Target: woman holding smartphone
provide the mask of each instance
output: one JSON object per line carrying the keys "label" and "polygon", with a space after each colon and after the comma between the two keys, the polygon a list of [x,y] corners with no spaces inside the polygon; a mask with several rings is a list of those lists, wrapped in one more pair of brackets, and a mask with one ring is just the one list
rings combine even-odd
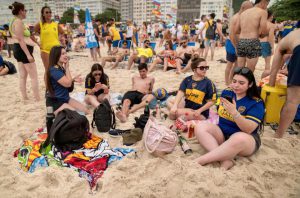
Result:
{"label": "woman holding smartphone", "polygon": [[245,67],[241,68],[239,67],[234,70],[233,79],[229,89],[224,90],[221,95],[221,102],[218,110],[219,118],[219,124],[217,125],[209,123],[202,123],[195,126],[195,133],[199,142],[208,152],[197,159],[197,162],[201,165],[203,165],[214,162],[220,162],[221,166],[226,170],[232,167],[234,164],[233,160],[237,155],[246,157],[252,155],[259,149],[261,142],[258,132],[261,128],[265,111],[264,104],[258,92],[254,76],[251,70]]}
{"label": "woman holding smartphone", "polygon": [[76,110],[86,113],[84,114],[89,114],[89,112],[85,105],[70,97],[69,92],[73,91],[74,82],[82,83],[82,79],[78,76],[72,78],[69,66],[69,59],[67,55],[66,50],[61,46],[54,46],[50,52],[49,63],[50,67],[46,71],[46,87],[47,91],[46,98],[46,106],[52,106],[54,111],[55,115],[60,111],[66,108],[72,110]]}
{"label": "woman holding smartphone", "polygon": [[99,106],[99,105],[104,99],[108,99],[109,101],[109,80],[108,76],[104,73],[103,67],[99,64],[97,63],[92,66],[91,71],[86,77],[85,84],[86,92],[85,101],[86,103],[91,105],[95,108]]}

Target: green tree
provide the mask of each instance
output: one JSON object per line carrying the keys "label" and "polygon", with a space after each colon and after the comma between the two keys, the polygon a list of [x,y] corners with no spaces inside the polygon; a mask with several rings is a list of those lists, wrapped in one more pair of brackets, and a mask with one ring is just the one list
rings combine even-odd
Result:
{"label": "green tree", "polygon": [[[60,20],[60,23],[66,24],[67,23],[73,23],[74,21],[74,8],[72,8],[74,7],[70,8],[63,13],[63,15]],[[85,21],[85,11],[81,9],[81,10],[78,11],[78,15],[80,23],[84,23]]]}
{"label": "green tree", "polygon": [[102,13],[97,14],[95,17],[95,19],[99,19],[101,22],[102,23],[106,23],[108,21],[110,20],[108,19],[115,18],[116,21],[120,21],[121,19],[121,15],[117,10],[110,8],[106,8],[104,12]]}
{"label": "green tree", "polygon": [[278,21],[291,20],[299,20],[300,18],[300,1],[298,0],[277,0],[270,8],[273,13],[273,14]]}
{"label": "green tree", "polygon": [[233,7],[234,13],[237,13],[240,9],[241,4],[246,0],[233,0]]}

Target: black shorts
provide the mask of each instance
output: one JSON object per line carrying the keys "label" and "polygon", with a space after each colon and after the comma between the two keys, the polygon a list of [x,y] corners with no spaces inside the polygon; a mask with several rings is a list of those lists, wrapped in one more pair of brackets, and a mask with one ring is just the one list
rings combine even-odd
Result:
{"label": "black shorts", "polygon": [[55,111],[61,107],[62,105],[66,103],[66,102],[59,101],[58,99],[47,96],[46,97],[46,107],[51,106],[53,107],[53,111]]}
{"label": "black shorts", "polygon": [[205,49],[204,41],[203,39],[200,43],[200,49]]}
{"label": "black shorts", "polygon": [[[255,142],[255,149],[253,153],[252,154],[256,153],[260,147],[261,146],[261,142],[260,135],[257,133],[251,133],[250,135],[254,138]],[[231,135],[224,135],[225,141],[229,139]]]}
{"label": "black shorts", "polygon": [[189,60],[191,59],[182,58],[178,58],[181,60],[182,60],[182,65],[187,65]]}
{"label": "black shorts", "polygon": [[[20,45],[21,44],[15,43],[13,46],[13,51],[14,57],[17,61],[18,62],[23,62],[21,63],[25,64],[29,63],[29,60],[28,60],[26,55],[24,51],[22,49]],[[34,47],[29,45],[26,45],[28,49],[28,50],[32,57],[34,56],[32,56],[34,48]]]}
{"label": "black shorts", "polygon": [[261,50],[262,48],[259,39],[240,39],[237,45],[237,56],[240,57],[245,57],[249,59],[256,58],[260,57],[261,55]]}
{"label": "black shorts", "polygon": [[129,101],[131,102],[130,107],[131,107],[136,104],[140,104],[141,103],[143,98],[146,95],[142,93],[137,91],[129,91],[125,93],[123,97],[122,102],[123,103],[125,99],[131,100]]}

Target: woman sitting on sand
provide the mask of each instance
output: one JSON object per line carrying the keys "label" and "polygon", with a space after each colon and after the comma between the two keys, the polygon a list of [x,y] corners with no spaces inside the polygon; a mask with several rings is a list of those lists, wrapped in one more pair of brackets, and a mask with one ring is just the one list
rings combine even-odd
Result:
{"label": "woman sitting on sand", "polygon": [[86,77],[85,84],[86,92],[85,101],[86,103],[91,105],[96,108],[104,99],[108,99],[109,101],[109,80],[108,76],[104,73],[103,67],[99,64],[97,63],[92,66],[91,71]]}
{"label": "woman sitting on sand", "polygon": [[176,61],[175,59],[176,55],[176,51],[173,50],[173,45],[171,40],[167,40],[165,44],[165,50],[164,50],[157,54],[157,57],[150,66],[149,71],[150,72],[152,72],[154,68],[155,68],[157,64],[161,64],[162,63],[164,64],[164,68],[163,70],[165,71],[173,69],[176,69]]}
{"label": "woman sitting on sand", "polygon": [[[206,77],[206,72],[209,68],[205,59],[201,58],[197,58],[192,61],[191,65],[192,71],[193,69],[194,74],[185,78],[181,83],[179,90],[176,96],[175,101],[169,100],[168,103],[168,107],[170,110],[170,119],[175,119],[183,115],[189,114],[186,117],[187,120],[203,120],[208,118],[209,114],[209,108],[214,105],[216,98],[216,90],[215,86],[211,80]],[[182,99],[185,98],[185,101]]]}
{"label": "woman sitting on sand", "polygon": [[74,99],[70,98],[69,93],[74,85],[74,82],[82,83],[82,79],[78,76],[72,78],[69,67],[69,60],[65,49],[61,46],[55,46],[50,50],[49,61],[49,67],[46,71],[46,86],[47,90],[46,97],[46,106],[52,106],[54,111],[55,115],[60,111],[66,108],[73,110],[77,110],[83,112],[87,114],[89,113],[88,109],[81,103]]}
{"label": "woman sitting on sand", "polygon": [[218,125],[207,123],[202,123],[195,126],[195,133],[199,142],[208,152],[197,159],[197,162],[201,165],[219,161],[221,163],[221,167],[225,168],[226,170],[230,168],[234,165],[233,160],[237,155],[242,156],[250,156],[258,150],[261,144],[261,141],[258,132],[261,128],[265,110],[263,101],[262,101],[258,92],[254,76],[251,70],[245,67],[243,68],[238,67],[234,71],[232,83],[230,89],[225,89],[221,95],[221,102],[218,111],[219,116],[220,116]]}

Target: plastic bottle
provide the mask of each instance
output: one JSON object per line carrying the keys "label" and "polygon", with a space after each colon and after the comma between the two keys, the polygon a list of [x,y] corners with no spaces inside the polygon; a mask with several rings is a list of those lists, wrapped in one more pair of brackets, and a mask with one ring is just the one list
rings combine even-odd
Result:
{"label": "plastic bottle", "polygon": [[53,121],[55,117],[53,110],[53,107],[52,106],[48,106],[47,108],[46,121],[47,133],[49,134],[51,127],[53,123]]}
{"label": "plastic bottle", "polygon": [[146,101],[146,105],[144,109],[144,115],[149,115],[150,117],[150,110],[148,101]]}
{"label": "plastic bottle", "polygon": [[192,150],[189,146],[186,139],[182,136],[178,130],[176,132],[178,136],[178,140],[182,150],[183,150],[184,154],[191,154],[192,152]]}
{"label": "plastic bottle", "polygon": [[161,119],[161,111],[160,106],[160,102],[158,99],[156,106],[156,119],[162,120]]}

